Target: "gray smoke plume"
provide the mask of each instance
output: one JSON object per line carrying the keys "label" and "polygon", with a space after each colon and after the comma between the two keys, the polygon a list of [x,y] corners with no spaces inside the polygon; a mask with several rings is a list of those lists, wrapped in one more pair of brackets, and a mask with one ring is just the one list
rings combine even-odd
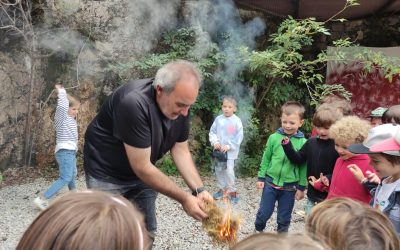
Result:
{"label": "gray smoke plume", "polygon": [[126,51],[128,47],[131,51],[127,53],[133,55],[141,55],[153,49],[163,32],[167,31],[176,27],[178,14],[177,13],[178,9],[181,4],[181,0],[170,0],[166,1],[152,0],[130,0],[127,4],[127,9],[126,16],[120,26],[110,34],[110,41],[116,51]]}
{"label": "gray smoke plume", "polygon": [[[211,40],[217,43],[224,56],[224,62],[215,76],[215,80],[225,85],[225,94],[234,96],[242,107],[248,107],[252,106],[253,98],[253,90],[246,87],[238,80],[238,74],[243,70],[246,65],[240,58],[239,52],[239,48],[246,47],[253,49],[256,44],[256,38],[263,34],[266,27],[264,21],[259,18],[255,18],[243,24],[238,11],[232,0],[202,0],[198,1],[187,1],[187,5],[185,17],[192,26],[197,27],[198,35],[197,43],[193,53],[196,55],[205,55],[210,50]],[[251,118],[251,114],[245,111],[249,109],[239,109],[244,112],[240,114],[245,123]]]}

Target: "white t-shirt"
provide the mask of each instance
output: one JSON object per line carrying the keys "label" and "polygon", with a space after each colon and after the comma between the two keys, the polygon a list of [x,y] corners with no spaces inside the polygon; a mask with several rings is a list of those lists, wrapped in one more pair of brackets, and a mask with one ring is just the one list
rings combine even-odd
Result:
{"label": "white t-shirt", "polygon": [[379,190],[377,194],[375,195],[373,207],[376,208],[377,208],[381,211],[382,211],[386,208],[389,203],[388,198],[389,200],[390,195],[393,193],[396,188],[397,185],[400,184],[400,179],[399,179],[392,183],[387,183],[387,179],[385,179],[384,181],[383,179],[382,185]]}

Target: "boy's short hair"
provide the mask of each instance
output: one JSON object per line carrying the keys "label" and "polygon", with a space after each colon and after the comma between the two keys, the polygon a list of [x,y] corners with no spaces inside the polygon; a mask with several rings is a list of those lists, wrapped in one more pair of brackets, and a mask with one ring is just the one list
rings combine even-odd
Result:
{"label": "boy's short hair", "polygon": [[222,102],[225,101],[225,100],[231,102],[236,108],[237,104],[236,99],[232,96],[223,96],[222,101]]}
{"label": "boy's short hair", "polygon": [[328,128],[337,121],[343,117],[343,115],[337,108],[333,107],[328,104],[322,104],[322,105],[318,107],[313,117],[312,122],[313,126],[317,127]]}
{"label": "boy's short hair", "polygon": [[389,250],[400,249],[400,243],[394,228],[388,217],[380,211],[360,202],[345,197],[326,200],[316,205],[309,216],[306,221],[306,231],[315,238],[325,241],[326,244],[333,249],[362,249],[366,250],[381,249],[387,249]]}
{"label": "boy's short hair", "polygon": [[371,126],[369,122],[365,120],[363,120],[356,116],[345,116],[336,122],[330,127],[329,132],[330,137],[335,140],[335,142],[355,144],[353,143],[361,143],[367,138],[369,130],[370,130]]}
{"label": "boy's short hair", "polygon": [[281,108],[282,115],[283,114],[290,115],[294,114],[298,114],[301,120],[304,119],[305,108],[304,107],[302,104],[296,101],[287,101]]}

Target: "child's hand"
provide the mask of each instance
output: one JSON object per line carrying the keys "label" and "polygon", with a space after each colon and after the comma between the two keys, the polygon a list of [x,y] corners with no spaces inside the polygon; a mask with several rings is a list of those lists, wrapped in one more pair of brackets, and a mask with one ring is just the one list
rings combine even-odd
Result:
{"label": "child's hand", "polygon": [[222,145],[220,149],[220,151],[225,153],[226,152],[229,150],[229,146],[227,145]]}
{"label": "child's hand", "polygon": [[377,175],[376,173],[371,172],[367,170],[366,172],[368,181],[373,183],[380,184],[381,180],[380,179]]}
{"label": "child's hand", "polygon": [[365,178],[363,173],[361,169],[355,164],[351,164],[346,167],[351,171],[351,172],[357,180],[359,183],[363,183],[362,182]]}
{"label": "child's hand", "polygon": [[288,144],[289,142],[289,138],[287,137],[285,137],[281,140],[281,144],[284,145]]}
{"label": "child's hand", "polygon": [[320,179],[317,179],[313,176],[309,176],[308,179],[308,183],[309,181],[310,185],[314,187],[314,186],[316,182],[320,182]]}
{"label": "child's hand", "polygon": [[215,145],[214,143],[214,149],[219,151],[221,148],[221,144],[220,143],[216,143]]}
{"label": "child's hand", "polygon": [[303,199],[305,195],[304,196],[304,191],[298,190],[297,190],[295,195],[295,199],[298,200],[299,200]]}
{"label": "child's hand", "polygon": [[55,88],[58,92],[58,89],[63,89],[64,88],[62,84],[58,83],[56,85],[55,83]]}
{"label": "child's hand", "polygon": [[324,177],[323,173],[320,173],[320,178],[319,178],[322,183],[326,186],[329,187],[329,180],[325,175]]}
{"label": "child's hand", "polygon": [[263,181],[258,181],[256,184],[257,189],[263,189],[265,184]]}

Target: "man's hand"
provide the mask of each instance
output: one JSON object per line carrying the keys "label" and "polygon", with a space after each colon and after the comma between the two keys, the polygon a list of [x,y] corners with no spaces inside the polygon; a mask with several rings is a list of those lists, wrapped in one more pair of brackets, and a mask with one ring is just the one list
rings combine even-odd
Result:
{"label": "man's hand", "polygon": [[257,189],[263,189],[265,184],[264,181],[258,181],[256,184]]}
{"label": "man's hand", "polygon": [[303,199],[305,195],[304,192],[305,191],[297,190],[295,195],[295,199],[298,200],[299,200]]}
{"label": "man's hand", "polygon": [[200,193],[196,196],[203,201],[207,201],[212,202],[213,200],[213,198],[211,194],[207,191],[204,191]]}
{"label": "man's hand", "polygon": [[199,197],[196,197],[190,194],[188,194],[182,202],[182,205],[185,212],[190,216],[197,220],[201,221],[209,216],[205,213],[205,205],[204,201],[200,197],[201,194],[206,192],[207,191],[203,191],[203,192],[199,194]]}

